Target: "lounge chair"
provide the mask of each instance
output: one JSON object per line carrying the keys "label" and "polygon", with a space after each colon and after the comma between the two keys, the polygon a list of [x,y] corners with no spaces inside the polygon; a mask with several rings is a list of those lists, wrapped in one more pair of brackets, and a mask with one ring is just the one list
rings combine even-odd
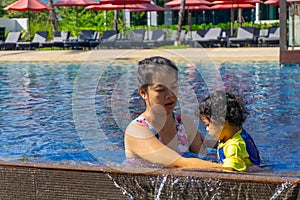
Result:
{"label": "lounge chair", "polygon": [[259,37],[258,39],[258,43],[260,46],[279,45],[280,37],[280,27],[278,26],[273,26],[268,29],[268,36],[266,37]]}
{"label": "lounge chair", "polygon": [[21,32],[9,32],[6,39],[5,40],[5,41],[0,43],[0,49],[3,50],[15,50],[16,48],[17,43],[20,38],[21,34]]}
{"label": "lounge chair", "polygon": [[42,43],[46,42],[48,35],[48,31],[39,31],[37,32],[36,32],[32,41],[30,42],[17,42],[17,49],[21,49],[32,50],[37,49],[41,47],[42,47]]}
{"label": "lounge chair", "polygon": [[192,40],[197,42],[200,45],[204,47],[221,46],[221,38],[220,38],[222,33],[222,29],[220,28],[208,28],[210,29],[206,29],[203,37],[202,38],[198,31],[197,34],[201,37],[199,37],[195,39],[193,38]]}
{"label": "lounge chair", "polygon": [[90,41],[94,40],[94,30],[81,30],[78,39],[71,39],[65,42],[65,46],[69,48],[76,49],[90,49]]}
{"label": "lounge chair", "polygon": [[119,39],[115,41],[115,47],[118,48],[123,48],[127,49],[134,48],[143,48],[143,42],[145,35],[145,29],[137,29],[133,30],[130,30],[129,33],[129,38],[127,39]]}
{"label": "lounge chair", "polygon": [[41,44],[43,45],[40,46],[45,47],[49,47],[54,48],[52,47],[63,48],[64,50],[65,46],[65,42],[67,42],[69,38],[70,34],[70,31],[58,31],[54,32],[54,35],[52,41],[47,41]]}
{"label": "lounge chair", "polygon": [[151,34],[148,34],[151,36],[149,40],[147,40],[147,39],[143,41],[143,47],[146,48],[157,47],[162,46],[164,40],[165,42],[166,38],[166,31],[165,31],[161,29],[159,29],[151,31]]}
{"label": "lounge chair", "polygon": [[146,30],[145,32],[144,41],[150,41],[152,38],[153,31],[151,30]]}
{"label": "lounge chair", "polygon": [[100,37],[100,42],[98,46],[95,47],[97,48],[114,48],[115,44],[115,41],[118,39],[120,39],[120,35],[117,30],[105,30],[103,34],[101,38]]}
{"label": "lounge chair", "polygon": [[91,40],[89,40],[89,44],[90,48],[95,48],[100,44],[101,40],[101,33],[99,32],[94,32],[93,39]]}
{"label": "lounge chair", "polygon": [[257,37],[258,35],[258,31],[259,29],[252,27],[238,27],[237,34],[237,36],[232,38],[228,38],[228,47],[235,46],[243,46],[250,45],[252,46],[256,44]]}
{"label": "lounge chair", "polygon": [[198,30],[196,31],[191,31],[186,33],[185,36],[184,44],[189,45],[192,47],[200,47],[200,46],[197,41],[200,40],[204,39],[204,36],[206,31],[204,30]]}
{"label": "lounge chair", "polygon": [[[177,34],[177,30],[173,30],[170,38],[169,39],[167,35],[167,38],[164,40],[159,42],[159,45],[162,46],[170,46],[174,45],[174,44],[176,40]],[[180,35],[179,40],[181,43],[185,43],[186,37],[185,39],[186,33],[186,31],[185,30],[181,30],[181,31]]]}

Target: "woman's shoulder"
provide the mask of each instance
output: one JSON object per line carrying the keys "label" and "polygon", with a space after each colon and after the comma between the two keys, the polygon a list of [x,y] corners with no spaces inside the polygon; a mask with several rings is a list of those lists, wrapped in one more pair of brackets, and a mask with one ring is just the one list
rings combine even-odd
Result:
{"label": "woman's shoulder", "polygon": [[143,136],[141,137],[149,136],[153,136],[153,134],[150,130],[146,120],[140,116],[140,117],[137,118],[131,121],[127,127],[125,131],[125,134],[137,137]]}

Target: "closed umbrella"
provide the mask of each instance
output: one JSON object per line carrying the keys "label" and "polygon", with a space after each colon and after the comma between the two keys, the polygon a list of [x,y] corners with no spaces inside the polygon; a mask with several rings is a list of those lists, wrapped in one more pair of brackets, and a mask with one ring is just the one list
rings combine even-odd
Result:
{"label": "closed umbrella", "polygon": [[58,1],[52,4],[52,6],[71,6],[75,7],[76,15],[76,35],[78,35],[78,8],[76,7],[81,6],[85,7],[86,6],[98,4],[100,2],[97,2],[93,0],[58,0]]}
{"label": "closed umbrella", "polygon": [[53,9],[49,6],[37,0],[19,0],[4,8],[4,10],[11,10],[23,12],[28,12],[28,24],[29,40],[30,38],[30,18],[29,11],[37,11],[35,12],[42,11],[51,10]]}

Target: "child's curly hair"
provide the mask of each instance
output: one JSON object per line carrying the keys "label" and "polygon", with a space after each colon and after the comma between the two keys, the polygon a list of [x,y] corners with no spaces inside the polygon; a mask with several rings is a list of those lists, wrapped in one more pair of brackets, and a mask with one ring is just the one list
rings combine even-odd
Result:
{"label": "child's curly hair", "polygon": [[245,107],[246,102],[244,101],[240,95],[235,95],[232,93],[220,91],[215,92],[209,96],[203,99],[199,106],[199,115],[207,117],[210,120],[214,120],[220,122],[228,121],[228,122],[237,126],[241,126],[242,124],[246,119],[249,114]]}

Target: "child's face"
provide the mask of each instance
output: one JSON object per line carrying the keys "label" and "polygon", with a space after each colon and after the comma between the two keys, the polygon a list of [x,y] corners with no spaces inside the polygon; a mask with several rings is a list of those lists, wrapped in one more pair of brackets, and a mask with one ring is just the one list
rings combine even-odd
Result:
{"label": "child's face", "polygon": [[221,137],[222,129],[223,125],[217,122],[212,121],[208,118],[206,116],[200,115],[200,119],[202,120],[206,127],[207,132],[215,139],[217,140],[221,140],[222,139]]}

